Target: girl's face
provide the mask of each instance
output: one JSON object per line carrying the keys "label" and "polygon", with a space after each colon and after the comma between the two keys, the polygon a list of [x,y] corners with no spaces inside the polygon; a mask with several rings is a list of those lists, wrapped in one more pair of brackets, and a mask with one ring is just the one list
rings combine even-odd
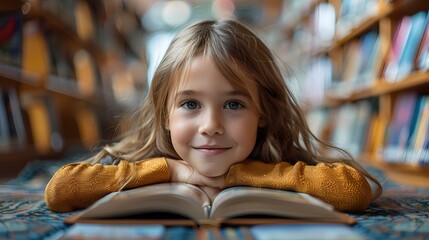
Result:
{"label": "girl's face", "polygon": [[[168,126],[170,131],[172,144],[179,156],[201,174],[211,177],[221,176],[227,172],[230,166],[246,159],[250,154],[255,146],[258,126],[260,122],[260,116],[257,110],[255,102],[247,95],[235,89],[216,67],[211,58],[202,56],[193,57],[187,78],[178,85],[178,89],[173,90],[169,102],[170,109]],[[258,100],[258,95],[253,97]]]}

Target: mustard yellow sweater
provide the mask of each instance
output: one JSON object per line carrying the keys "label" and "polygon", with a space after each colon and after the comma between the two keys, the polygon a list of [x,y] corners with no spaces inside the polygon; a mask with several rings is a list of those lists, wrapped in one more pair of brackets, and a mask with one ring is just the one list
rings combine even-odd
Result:
{"label": "mustard yellow sweater", "polygon": [[[292,165],[286,162],[269,164],[257,161],[234,164],[226,175],[226,183],[227,187],[239,185],[284,189],[307,193],[323,200],[333,205],[337,210],[351,212],[360,211],[367,208],[371,200],[371,188],[363,175],[355,169],[347,165],[339,163],[330,165],[322,163],[315,166],[311,166],[301,162]],[[45,200],[50,210],[58,212],[66,212],[84,208],[107,194],[118,190],[125,184],[124,190],[155,183],[170,182],[170,172],[165,158],[154,158],[134,163],[122,161],[117,165],[107,165],[83,163],[77,163],[66,165],[57,171],[47,185],[45,191]]]}

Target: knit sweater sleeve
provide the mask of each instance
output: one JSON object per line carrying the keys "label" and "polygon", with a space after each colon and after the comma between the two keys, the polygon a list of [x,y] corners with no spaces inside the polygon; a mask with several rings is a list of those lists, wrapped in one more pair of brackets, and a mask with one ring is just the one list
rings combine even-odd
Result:
{"label": "knit sweater sleeve", "polygon": [[88,206],[109,193],[117,191],[124,186],[124,189],[128,189],[155,183],[168,182],[170,177],[170,172],[165,158],[154,158],[133,163],[131,162],[122,161],[117,165],[104,165],[98,164],[92,165],[88,163],[77,163],[65,165],[55,173],[45,188],[45,201],[47,205],[52,211],[61,212],[66,212],[84,208]]}
{"label": "knit sweater sleeve", "polygon": [[333,205],[337,210],[341,211],[352,212],[361,211],[367,208],[371,200],[371,188],[364,175],[352,167],[342,163],[328,164],[322,163],[312,166],[299,162],[293,165],[286,162],[271,164],[265,163],[258,161],[249,161],[251,162],[240,163],[232,166],[226,178],[227,187],[231,186],[240,185],[290,190],[294,191],[307,193],[322,200]]}

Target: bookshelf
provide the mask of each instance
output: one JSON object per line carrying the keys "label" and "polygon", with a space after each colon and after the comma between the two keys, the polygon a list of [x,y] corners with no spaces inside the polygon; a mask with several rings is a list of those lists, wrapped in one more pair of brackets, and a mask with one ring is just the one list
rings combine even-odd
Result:
{"label": "bookshelf", "polygon": [[[362,1],[340,0],[311,0],[307,1],[284,1],[283,12],[284,17],[280,19],[284,38],[278,51],[288,64],[299,70],[302,80],[298,86],[299,97],[308,114],[310,126],[318,137],[348,150],[357,160],[386,169],[393,179],[409,183],[428,186],[429,170],[429,152],[428,119],[429,109],[426,98],[429,94],[428,48],[429,50],[429,2],[414,0],[380,0]],[[322,92],[314,87],[324,88]]]}
{"label": "bookshelf", "polygon": [[[59,158],[69,151],[80,150],[90,150],[104,141],[108,141],[118,134],[115,127],[120,114],[127,110],[123,100],[115,98],[115,91],[124,91],[124,87],[117,83],[112,84],[113,78],[129,70],[124,60],[127,56],[124,44],[125,40],[121,39],[114,24],[114,17],[107,19],[105,14],[126,13],[120,4],[116,5],[99,0],[94,1],[84,0],[70,0],[58,2],[51,0],[32,0],[30,1],[3,1],[0,5],[0,163],[4,166],[0,172],[2,178],[15,176],[28,161],[36,159]],[[145,91],[144,79],[138,82],[131,78],[127,80],[127,87],[133,89],[133,94],[138,95]]]}

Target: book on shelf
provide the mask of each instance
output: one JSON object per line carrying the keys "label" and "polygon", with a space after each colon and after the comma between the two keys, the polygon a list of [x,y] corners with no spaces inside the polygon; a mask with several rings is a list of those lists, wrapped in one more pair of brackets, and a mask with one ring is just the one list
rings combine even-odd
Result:
{"label": "book on shelf", "polygon": [[409,16],[404,16],[400,21],[396,29],[396,32],[393,41],[393,45],[389,55],[384,74],[385,79],[389,82],[395,82],[403,79],[411,73],[414,69],[414,65],[417,52],[420,42],[421,42],[425,27],[427,24],[427,12],[421,11]]}
{"label": "book on shelf", "polygon": [[71,50],[69,46],[64,44],[63,39],[49,30],[44,33],[48,46],[48,50],[50,66],[50,72],[48,80],[48,87],[63,91],[74,93],[78,93],[78,86],[76,78],[74,63],[74,59]]}
{"label": "book on shelf", "polygon": [[100,124],[96,112],[88,106],[84,105],[80,105],[76,108],[76,112],[75,114],[79,132],[80,138],[82,143],[85,148],[90,149],[94,148],[98,143],[101,138]]}
{"label": "book on shelf", "polygon": [[80,93],[85,96],[90,96],[96,93],[97,86],[97,78],[96,65],[91,56],[86,50],[80,49],[74,53],[73,58],[73,62],[77,84]]}
{"label": "book on shelf", "polygon": [[424,155],[426,138],[428,138],[429,112],[429,96],[419,96],[414,107],[412,120],[410,122],[410,132],[406,143],[404,161],[407,163],[416,165],[421,163],[420,161]]}
{"label": "book on shelf", "polygon": [[383,76],[387,82],[395,82],[398,71],[399,60],[401,56],[408,37],[411,29],[411,24],[412,24],[410,16],[405,16],[401,18],[396,27],[394,37],[393,35],[392,45],[390,50],[388,54],[386,65],[384,69]]}
{"label": "book on shelf", "polygon": [[399,162],[414,165],[427,165],[429,157],[429,139],[429,95],[419,95],[416,93],[407,93],[401,95],[396,102],[394,109],[394,114],[388,126],[387,130],[385,146],[383,157],[390,162]]}
{"label": "book on shelf", "polygon": [[340,3],[337,21],[336,32],[338,38],[343,38],[348,34],[355,28],[372,17],[376,16],[379,11],[379,6],[378,1],[371,0],[369,1],[344,0],[343,0]]}
{"label": "book on shelf", "polygon": [[300,92],[303,95],[298,97],[305,97],[306,104],[313,105],[317,105],[321,103],[325,98],[325,92],[326,88],[330,85],[332,77],[332,64],[329,58],[325,56],[320,57],[315,59],[307,64],[308,67],[302,84],[303,88]]}
{"label": "book on shelf", "polygon": [[380,37],[378,31],[372,30],[363,35],[359,38],[351,41],[343,47],[336,50],[335,56],[330,55],[333,59],[333,80],[334,85],[332,86],[333,92],[336,97],[344,98],[348,98],[354,93],[367,89],[373,86],[377,78],[378,72],[381,67],[382,61],[382,56],[381,58],[382,51]]}
{"label": "book on shelf", "polygon": [[9,138],[10,138],[9,127],[8,121],[7,114],[6,106],[3,100],[4,98],[2,89],[0,89],[0,149],[4,147],[8,146]]}
{"label": "book on shelf", "polygon": [[362,57],[360,47],[361,44],[357,39],[346,46],[344,50],[344,67],[341,71],[341,78],[337,87],[336,91],[337,95],[345,98],[350,96],[356,89],[358,85],[357,81],[358,77],[358,72],[362,63]]}
{"label": "book on shelf", "polygon": [[23,118],[22,111],[19,99],[17,92],[15,88],[0,88],[0,144],[0,148],[9,147],[19,145],[24,143],[26,139],[26,131]]}
{"label": "book on shelf", "polygon": [[207,225],[218,226],[222,224],[248,224],[271,223],[324,222],[347,224],[355,224],[355,219],[334,210],[332,206],[318,199],[306,194],[282,190],[248,187],[234,187],[223,190],[212,201],[202,189],[194,185],[182,183],[162,183],[124,191],[111,193],[102,198],[86,209],[73,216],[65,219],[65,223],[71,224],[78,223],[155,223],[167,225]]}
{"label": "book on shelf", "polygon": [[75,12],[78,0],[68,0],[64,1],[48,0],[45,0],[41,1],[37,1],[41,3],[37,7],[49,12],[49,13],[53,14],[59,18],[55,21],[59,21],[63,22],[60,24],[65,24],[69,26],[70,28],[75,29],[76,25]]}
{"label": "book on shelf", "polygon": [[0,63],[17,67],[21,67],[22,48],[23,28],[23,16],[22,11],[7,11],[5,12],[0,12]]}
{"label": "book on shelf", "polygon": [[384,136],[384,129],[385,124],[382,117],[381,117],[379,113],[374,113],[371,118],[370,121],[369,125],[367,141],[364,147],[366,152],[371,155],[375,155],[378,150],[383,146]]}
{"label": "book on shelf", "polygon": [[76,3],[75,10],[75,16],[76,32],[77,34],[81,39],[86,41],[94,39],[95,31],[94,20],[93,11],[87,1],[79,1]]}
{"label": "book on shelf", "polygon": [[59,123],[54,107],[54,102],[48,96],[41,92],[35,91],[30,91],[21,93],[21,99],[23,107],[27,113],[34,144],[37,151],[43,154],[62,151],[63,147],[63,140]]}
{"label": "book on shelf", "polygon": [[419,102],[419,98],[417,93],[411,92],[407,92],[400,94],[395,102],[395,104],[392,117],[390,121],[386,130],[385,149],[384,147],[383,156],[387,161],[394,162],[403,162],[405,159],[405,155],[407,147],[409,143],[410,134],[412,134],[412,122],[417,118],[413,117],[415,110],[416,106]]}
{"label": "book on shelf", "polygon": [[368,100],[364,100],[356,103],[351,103],[345,104],[339,107],[334,114],[334,121],[335,126],[330,137],[330,141],[334,144],[348,151],[352,156],[357,157],[362,153],[368,138],[370,122],[373,114],[373,108],[372,103]]}
{"label": "book on shelf", "polygon": [[335,36],[335,10],[332,4],[321,2],[315,7],[314,13],[312,14],[314,29],[313,28],[314,34],[314,39],[318,39],[315,41],[311,44],[316,51],[320,49],[325,48],[332,44],[333,40]]}
{"label": "book on shelf", "polygon": [[398,80],[404,79],[408,75],[409,75],[414,68],[415,58],[418,48],[418,47],[423,35],[425,27],[427,24],[427,14],[425,11],[421,11],[411,16],[411,27],[409,35],[405,44],[403,52],[399,60],[398,65],[398,72],[396,78]]}
{"label": "book on shelf", "polygon": [[429,138],[426,138],[425,141],[425,143],[422,151],[419,157],[419,161],[418,159],[419,164],[428,167],[429,165]]}
{"label": "book on shelf", "polygon": [[428,16],[422,39],[418,53],[417,62],[417,68],[422,71],[425,71],[429,69],[429,16]]}
{"label": "book on shelf", "polygon": [[374,31],[370,31],[361,38],[361,55],[360,59],[362,62],[358,74],[359,79],[357,88],[363,89],[373,86],[377,78],[377,73],[380,67],[382,62],[380,42],[380,37],[378,32]]}
{"label": "book on shelf", "polygon": [[34,20],[32,21],[27,21],[24,25],[23,35],[22,58],[22,68],[23,76],[27,78],[39,80],[41,78],[48,77],[50,70],[48,45],[43,31],[41,28],[40,23]]}

